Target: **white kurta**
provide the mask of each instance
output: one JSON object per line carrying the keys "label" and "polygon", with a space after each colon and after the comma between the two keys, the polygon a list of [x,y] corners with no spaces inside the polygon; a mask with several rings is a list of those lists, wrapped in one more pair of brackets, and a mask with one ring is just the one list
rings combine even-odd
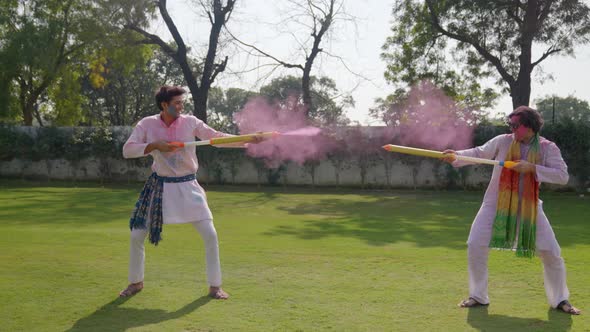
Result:
{"label": "white kurta", "polygon": [[[500,176],[502,167],[494,166],[493,173],[485,194],[481,207],[474,220],[468,240],[468,244],[487,246],[490,242],[493,224],[496,213]],[[559,184],[566,184],[569,178],[567,166],[562,157],[559,149],[554,143],[547,140],[541,140],[541,159],[536,168],[536,177],[539,182]],[[470,149],[457,151],[458,155],[500,160],[504,159],[513,140],[513,134],[506,134],[497,136],[481,146]],[[554,251],[559,249],[554,247],[554,234],[542,208],[542,200],[538,201],[537,230],[537,250],[549,250]],[[452,165],[457,167],[466,165],[471,163],[456,160]]]}
{"label": "white kurta", "polygon": [[[489,303],[488,288],[488,246],[491,238],[493,223],[495,218],[497,205],[501,167],[495,165],[489,185],[484,196],[482,205],[473,222],[468,241],[469,296],[480,303],[485,304]],[[549,304],[554,308],[562,301],[568,299],[569,291],[566,282],[566,271],[560,248],[549,222],[542,209],[542,201],[539,200],[538,205],[536,241],[536,252],[543,263],[544,271],[544,286]],[[536,166],[536,179],[540,182],[566,184],[568,180],[567,166],[562,158],[559,148],[553,143],[543,139],[541,143],[541,160]],[[499,135],[482,146],[456,152],[460,155],[499,160],[504,159],[513,140],[513,134]],[[454,161],[453,166],[462,166],[469,163],[459,161]],[[529,147],[521,145],[521,155],[525,155]]]}
{"label": "white kurta", "polygon": [[[205,140],[215,137],[232,136],[217,131],[208,126],[202,121],[191,115],[181,115],[168,127],[158,114],[144,118],[137,124],[128,140],[123,147],[123,157],[128,158],[145,157],[144,151],[148,144],[157,141],[194,141],[195,137]],[[196,180],[195,180],[181,183],[164,183],[162,202],[162,211],[164,224],[186,223],[212,219],[212,215],[207,203],[205,192]],[[152,170],[160,176],[173,177],[179,177],[196,173],[198,169],[198,163],[195,147],[187,147],[171,152],[162,152],[155,150],[149,154],[153,157]]]}

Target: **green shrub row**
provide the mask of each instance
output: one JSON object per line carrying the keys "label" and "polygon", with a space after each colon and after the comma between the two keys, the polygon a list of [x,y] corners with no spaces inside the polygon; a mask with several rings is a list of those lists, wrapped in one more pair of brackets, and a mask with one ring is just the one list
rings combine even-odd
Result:
{"label": "green shrub row", "polygon": [[121,148],[124,141],[114,135],[111,129],[100,127],[76,127],[72,128],[42,127],[38,128],[22,127],[0,126],[0,160],[5,161],[15,159],[19,159],[35,161],[50,159],[80,160],[92,156],[100,158],[108,157],[121,158]]}
{"label": "green shrub row", "polygon": [[[105,128],[101,127],[42,127],[38,128],[5,126],[0,126],[0,161],[7,161],[17,159],[34,161],[58,159],[65,159],[74,164],[83,159],[91,157],[101,160],[110,158],[122,160],[122,146],[130,133],[130,128],[122,127]],[[544,127],[542,135],[558,144],[569,167],[570,174],[575,175],[579,183],[579,191],[590,187],[590,125],[583,122],[565,121]],[[198,149],[199,161],[206,167],[210,179],[218,183],[229,182],[223,175],[229,173],[230,177],[229,181],[234,182],[242,158],[247,158],[241,150],[231,149],[219,149],[207,147]],[[328,159],[337,168],[348,163],[357,163],[362,172],[361,177],[364,185],[366,169],[379,163],[386,165],[391,154],[384,153],[379,149],[364,151],[359,156],[359,151],[340,151],[328,155]],[[507,132],[506,127],[496,126],[478,126],[474,132],[473,146],[480,145],[495,136]],[[268,168],[263,160],[255,160],[254,163],[260,177],[265,178],[272,184],[277,184],[285,167]],[[438,176],[447,178],[454,185],[467,175],[458,170],[448,169]],[[313,178],[316,164],[310,162],[303,165]],[[401,159],[407,163],[415,164],[411,155]],[[226,165],[223,169],[220,164]]]}

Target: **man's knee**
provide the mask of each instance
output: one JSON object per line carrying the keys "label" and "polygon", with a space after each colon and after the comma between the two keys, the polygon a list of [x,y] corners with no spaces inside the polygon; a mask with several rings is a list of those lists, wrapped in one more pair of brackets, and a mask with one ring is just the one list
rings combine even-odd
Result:
{"label": "man's knee", "polygon": [[563,258],[559,255],[561,254],[550,251],[543,250],[541,251],[537,251],[537,254],[542,261],[544,265],[554,265],[563,264]]}
{"label": "man's knee", "polygon": [[142,243],[144,242],[147,235],[147,231],[145,230],[139,229],[135,229],[131,231],[130,237],[130,241],[134,243]]}
{"label": "man's knee", "polygon": [[216,228],[210,227],[212,228],[207,229],[207,231],[201,233],[202,236],[205,243],[213,245],[217,245],[218,239],[217,233],[215,229]]}
{"label": "man's knee", "polygon": [[489,248],[486,246],[472,245],[468,245],[468,255],[469,259],[486,259],[489,253]]}
{"label": "man's knee", "polygon": [[218,239],[216,230],[212,221],[210,220],[204,220],[206,221],[202,221],[195,225],[198,231],[205,243],[210,244],[217,244]]}

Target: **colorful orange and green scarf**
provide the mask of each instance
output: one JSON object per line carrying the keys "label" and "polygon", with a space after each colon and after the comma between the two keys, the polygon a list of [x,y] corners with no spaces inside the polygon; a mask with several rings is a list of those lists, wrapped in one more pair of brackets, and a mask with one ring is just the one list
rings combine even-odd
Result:
{"label": "colorful orange and green scarf", "polygon": [[[534,173],[524,173],[523,178],[523,188],[522,197],[520,197],[521,205],[520,215],[518,215],[519,195],[519,185],[520,173],[503,167],[500,177],[499,192],[496,216],[494,221],[490,247],[504,249],[512,249],[516,240],[518,241],[516,251],[516,255],[520,257],[533,257],[535,252],[537,208],[539,193],[539,182],[536,181]],[[536,164],[540,161],[540,151],[539,134],[533,137],[526,159],[528,162]],[[517,140],[513,140],[506,156],[505,160],[520,160],[520,144]],[[520,219],[520,225],[517,224]]]}

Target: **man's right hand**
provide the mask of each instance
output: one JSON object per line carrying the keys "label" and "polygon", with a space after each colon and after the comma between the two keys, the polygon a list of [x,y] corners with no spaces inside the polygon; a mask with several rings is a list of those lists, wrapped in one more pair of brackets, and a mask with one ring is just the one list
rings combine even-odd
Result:
{"label": "man's right hand", "polygon": [[454,150],[450,150],[448,149],[443,151],[444,157],[440,159],[445,162],[450,163],[454,162],[456,159],[456,153]]}
{"label": "man's right hand", "polygon": [[174,151],[179,148],[181,148],[179,146],[166,141],[157,141],[155,142],[149,143],[144,152],[145,152],[146,155],[155,150],[157,150],[161,152],[170,152]]}

